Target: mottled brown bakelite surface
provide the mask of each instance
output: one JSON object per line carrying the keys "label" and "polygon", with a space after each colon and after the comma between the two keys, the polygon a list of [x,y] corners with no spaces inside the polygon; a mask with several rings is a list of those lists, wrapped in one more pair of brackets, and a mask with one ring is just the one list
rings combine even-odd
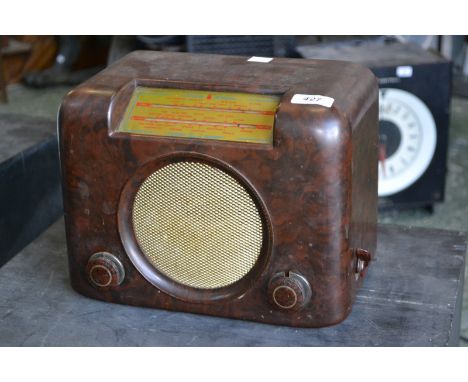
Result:
{"label": "mottled brown bakelite surface", "polygon": [[[63,102],[59,116],[59,130],[69,262],[72,284],[77,291],[87,296],[112,302],[230,317],[284,325],[311,327],[330,325],[341,321],[348,315],[362,278],[355,278],[355,248],[361,248],[374,254],[376,248],[378,95],[376,81],[370,70],[355,64],[331,61],[276,59],[267,64],[248,62],[246,57],[153,52],[134,52],[72,91]],[[119,231],[125,228],[125,215],[120,209],[132,207],[121,202],[122,191],[143,166],[154,167],[159,158],[175,155],[179,158],[194,154],[209,157],[232,171],[232,175],[245,179],[259,204],[265,208],[265,223],[269,229],[265,250],[267,258],[259,270],[241,280],[234,293],[206,293],[206,301],[200,302],[200,292],[188,289],[184,300],[174,298],[155,287],[138,272],[125,251]],[[283,95],[276,119],[273,146],[187,139],[133,136],[115,132],[134,88],[138,85],[238,91]],[[282,310],[274,307],[267,295],[269,280],[275,273],[293,271],[305,277],[311,286],[311,300],[300,310]],[[120,259],[125,268],[125,279],[119,286],[100,288],[91,285],[86,274],[87,261],[92,254],[101,251],[110,252]],[[324,95],[336,99],[332,107],[291,104],[290,99],[295,93]]]}

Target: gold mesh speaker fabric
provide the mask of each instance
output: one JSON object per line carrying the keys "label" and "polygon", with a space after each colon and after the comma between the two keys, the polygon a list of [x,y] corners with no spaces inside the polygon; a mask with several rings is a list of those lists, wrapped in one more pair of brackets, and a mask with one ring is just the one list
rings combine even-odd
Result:
{"label": "gold mesh speaker fabric", "polygon": [[136,195],[133,207],[133,226],[138,243],[143,253],[156,269],[177,282],[194,288],[211,289],[227,286],[237,281],[247,274],[256,262],[260,254],[262,241],[262,224],[259,212],[251,197],[240,183],[222,170],[204,163],[184,161],[167,165],[156,171],[143,182]]}

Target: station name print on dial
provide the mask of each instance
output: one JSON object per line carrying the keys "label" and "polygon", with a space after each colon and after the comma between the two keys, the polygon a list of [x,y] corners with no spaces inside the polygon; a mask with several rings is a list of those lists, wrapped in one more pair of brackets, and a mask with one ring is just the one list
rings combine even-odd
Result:
{"label": "station name print on dial", "polygon": [[380,90],[379,115],[379,183],[378,192],[379,196],[390,196],[407,188],[419,179],[427,169],[433,157],[436,145],[436,126],[432,115],[427,107],[417,96],[400,89],[386,88]]}

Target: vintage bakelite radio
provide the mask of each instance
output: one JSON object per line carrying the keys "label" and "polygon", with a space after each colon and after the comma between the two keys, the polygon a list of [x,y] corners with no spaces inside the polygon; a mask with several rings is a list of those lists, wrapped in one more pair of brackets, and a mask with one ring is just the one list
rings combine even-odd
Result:
{"label": "vintage bakelite radio", "polygon": [[303,327],[318,327],[338,323],[348,315],[376,248],[378,144],[378,86],[375,76],[363,66],[343,62],[138,51],[130,54],[75,89],[64,100],[59,113],[59,129],[66,229],[71,280],[74,289],[86,296],[111,302]]}

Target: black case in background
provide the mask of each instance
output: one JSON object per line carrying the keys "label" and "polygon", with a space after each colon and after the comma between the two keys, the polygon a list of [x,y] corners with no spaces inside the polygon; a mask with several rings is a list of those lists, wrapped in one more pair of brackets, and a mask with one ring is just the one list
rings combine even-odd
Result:
{"label": "black case in background", "polygon": [[[299,53],[306,58],[344,60],[358,62],[369,67],[379,79],[379,88],[393,88],[405,90],[415,95],[423,101],[432,113],[436,125],[437,135],[437,143],[433,158],[427,169],[419,179],[407,188],[393,195],[379,198],[379,207],[383,209],[407,207],[432,207],[434,203],[444,201],[445,179],[447,168],[447,153],[452,71],[451,62],[435,53],[424,50],[416,44],[398,42],[394,39],[380,38],[370,40],[346,41],[298,47]],[[396,71],[398,66],[412,66],[413,70],[412,76],[408,78],[397,77]]]}

